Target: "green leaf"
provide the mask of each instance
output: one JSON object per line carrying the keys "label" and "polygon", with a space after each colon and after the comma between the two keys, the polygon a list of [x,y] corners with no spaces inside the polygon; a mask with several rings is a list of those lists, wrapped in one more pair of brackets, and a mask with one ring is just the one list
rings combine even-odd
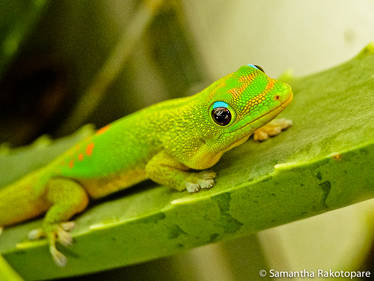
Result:
{"label": "green leaf", "polygon": [[[11,265],[27,280],[54,278],[87,273],[136,263],[176,253],[182,250],[221,240],[245,235],[355,203],[374,196],[374,109],[374,58],[373,45],[369,45],[360,55],[344,64],[323,72],[290,81],[295,93],[294,101],[282,115],[294,121],[294,126],[278,136],[262,143],[250,141],[227,153],[214,169],[218,174],[216,186],[212,189],[194,194],[176,192],[149,182],[96,203],[76,219],[77,225],[73,232],[75,243],[70,249],[61,249],[69,259],[66,268],[57,268],[49,255],[46,241],[29,242],[26,238],[28,231],[40,225],[39,220],[6,229],[1,237],[0,250]],[[40,152],[39,160],[53,148],[53,144]],[[23,160],[20,153],[18,162],[32,161],[28,157]],[[14,172],[1,169],[2,176]]]}
{"label": "green leaf", "polygon": [[3,258],[4,257],[0,256],[0,280],[5,281],[21,281],[23,280],[8,264]]}

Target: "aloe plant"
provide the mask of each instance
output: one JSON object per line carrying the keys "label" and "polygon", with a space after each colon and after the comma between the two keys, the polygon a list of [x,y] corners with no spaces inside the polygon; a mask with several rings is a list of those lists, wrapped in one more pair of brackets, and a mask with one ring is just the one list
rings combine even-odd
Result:
{"label": "aloe plant", "polygon": [[0,257],[0,280],[5,281],[21,281],[23,280],[8,264],[1,255]]}
{"label": "aloe plant", "polygon": [[[0,251],[12,266],[27,280],[46,279],[83,274],[136,263],[174,254],[182,250],[226,239],[250,234],[261,230],[325,212],[371,198],[374,194],[374,109],[374,44],[370,44],[355,58],[334,68],[306,77],[290,79],[295,95],[294,101],[282,115],[294,121],[294,126],[282,134],[263,143],[248,142],[226,154],[214,169],[218,174],[216,186],[212,189],[194,194],[176,192],[150,182],[145,183],[95,203],[83,214],[76,218],[77,226],[73,232],[75,243],[71,248],[61,249],[68,258],[68,265],[64,268],[57,267],[50,258],[46,241],[29,242],[26,238],[29,230],[40,226],[41,220],[34,221],[6,229],[0,239]],[[77,141],[92,131],[86,129],[75,135],[49,144],[40,144],[13,151],[5,149],[0,158],[0,185],[5,185],[23,174],[44,164]]]}

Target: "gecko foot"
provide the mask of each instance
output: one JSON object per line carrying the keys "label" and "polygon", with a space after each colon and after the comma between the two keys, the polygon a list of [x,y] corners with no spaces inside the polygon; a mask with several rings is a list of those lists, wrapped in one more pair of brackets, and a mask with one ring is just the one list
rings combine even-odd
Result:
{"label": "gecko foot", "polygon": [[65,266],[67,262],[67,258],[59,251],[57,249],[55,244],[51,244],[49,247],[50,254],[51,254],[54,261],[58,266],[63,267]]}
{"label": "gecko foot", "polygon": [[197,173],[196,173],[192,175],[192,180],[187,182],[186,183],[186,188],[188,192],[192,193],[200,191],[202,189],[209,189],[213,187],[214,185],[214,178],[216,177],[216,173],[212,171],[205,171]]}
{"label": "gecko foot", "polygon": [[[70,246],[72,243],[72,238],[70,234],[68,232],[72,230],[74,228],[75,224],[74,222],[66,222],[58,224],[57,224],[52,227],[56,230],[54,231],[58,241],[63,245],[66,246]],[[48,236],[46,232],[43,228],[32,229],[28,234],[28,239],[31,240],[37,240],[41,238],[46,237]]]}
{"label": "gecko foot", "polygon": [[62,245],[66,247],[72,245],[73,240],[71,235],[69,232],[74,228],[75,224],[74,222],[65,222],[63,223],[48,225],[42,228],[35,229],[29,232],[28,237],[30,240],[34,240],[39,239],[46,236],[49,241],[50,246],[49,247],[50,252],[54,260],[57,265],[62,267],[66,265],[67,260],[65,256],[56,248],[56,240]]}
{"label": "gecko foot", "polygon": [[254,132],[253,137],[254,141],[263,141],[269,138],[270,137],[278,135],[282,131],[292,126],[292,120],[282,119],[275,119],[273,120],[262,127],[258,129]]}

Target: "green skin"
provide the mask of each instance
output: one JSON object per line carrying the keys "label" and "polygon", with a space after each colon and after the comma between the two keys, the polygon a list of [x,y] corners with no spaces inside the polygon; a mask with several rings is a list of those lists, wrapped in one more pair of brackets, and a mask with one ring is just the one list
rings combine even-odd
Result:
{"label": "green skin", "polygon": [[[292,99],[292,90],[286,83],[270,78],[262,71],[252,66],[243,66],[235,72],[220,79],[201,92],[192,96],[165,101],[154,105],[124,117],[101,129],[94,135],[82,141],[41,169],[29,174],[12,184],[0,190],[0,227],[15,224],[35,217],[46,212],[42,229],[30,232],[30,238],[38,238],[44,235],[49,241],[51,254],[58,265],[65,265],[66,259],[56,248],[56,240],[65,245],[71,244],[71,237],[67,232],[73,227],[73,223],[66,223],[71,217],[85,209],[90,198],[99,198],[116,191],[124,189],[148,178],[158,183],[180,191],[187,189],[190,193],[214,186],[215,173],[211,171],[195,171],[208,169],[218,162],[223,153],[245,142],[256,130],[263,134],[275,135],[280,131],[277,124],[276,133],[271,133],[275,126],[267,130],[265,125],[283,110]],[[213,104],[218,101],[226,102],[231,115],[231,121],[225,126],[217,124],[212,117]]]}

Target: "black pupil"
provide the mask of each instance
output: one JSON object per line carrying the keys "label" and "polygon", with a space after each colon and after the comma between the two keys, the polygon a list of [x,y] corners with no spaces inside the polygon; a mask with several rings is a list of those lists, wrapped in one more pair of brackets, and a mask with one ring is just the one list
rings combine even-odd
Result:
{"label": "black pupil", "polygon": [[229,110],[227,108],[223,107],[217,107],[212,110],[212,116],[216,123],[222,126],[228,125],[227,124],[230,122],[231,118],[231,114]]}
{"label": "black pupil", "polygon": [[264,69],[260,66],[259,65],[255,65],[255,67],[256,67],[261,71],[265,73]]}

